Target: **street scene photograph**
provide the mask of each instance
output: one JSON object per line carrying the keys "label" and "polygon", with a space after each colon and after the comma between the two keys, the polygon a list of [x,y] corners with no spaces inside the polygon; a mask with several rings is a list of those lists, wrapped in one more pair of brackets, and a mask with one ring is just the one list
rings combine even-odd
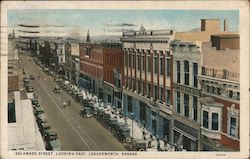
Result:
{"label": "street scene photograph", "polygon": [[241,151],[240,142],[240,71],[240,36],[239,31],[240,17],[239,10],[191,10],[137,9],[129,10],[101,9],[10,9],[7,13],[8,49],[8,78],[7,133],[7,151],[118,151],[185,152],[189,151],[200,152],[211,151],[230,152],[237,152]]}

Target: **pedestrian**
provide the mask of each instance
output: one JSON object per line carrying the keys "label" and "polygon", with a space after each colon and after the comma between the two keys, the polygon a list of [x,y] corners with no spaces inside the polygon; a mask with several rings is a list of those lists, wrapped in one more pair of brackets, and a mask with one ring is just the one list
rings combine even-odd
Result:
{"label": "pedestrian", "polygon": [[168,137],[166,134],[164,137],[164,146],[167,147]]}
{"label": "pedestrian", "polygon": [[71,102],[72,101],[68,100],[68,106],[70,106]]}
{"label": "pedestrian", "polygon": [[160,141],[158,137],[157,139],[157,149],[159,152],[160,148]]}
{"label": "pedestrian", "polygon": [[150,137],[148,141],[148,148],[149,148],[153,147],[151,145],[152,140],[151,136],[153,135],[150,135]]}

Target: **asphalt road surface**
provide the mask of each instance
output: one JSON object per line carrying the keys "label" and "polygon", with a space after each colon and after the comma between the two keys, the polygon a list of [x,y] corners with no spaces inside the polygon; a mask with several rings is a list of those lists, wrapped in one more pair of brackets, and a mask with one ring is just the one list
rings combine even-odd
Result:
{"label": "asphalt road surface", "polygon": [[[112,133],[105,128],[94,118],[83,118],[79,115],[81,108],[80,104],[75,102],[74,99],[63,90],[61,90],[61,93],[54,93],[53,90],[56,85],[52,77],[44,73],[40,67],[36,65],[32,58],[26,55],[19,55],[22,59],[22,64],[24,68],[26,75],[34,74],[36,80],[30,80],[34,88],[34,91],[38,97],[39,103],[44,109],[47,119],[51,125],[51,128],[57,131],[59,139],[61,143],[61,147],[62,151],[126,151],[125,147],[114,137]],[[62,107],[63,103],[69,100],[71,101],[71,106],[64,108]],[[37,78],[38,74],[40,75],[40,79]]]}

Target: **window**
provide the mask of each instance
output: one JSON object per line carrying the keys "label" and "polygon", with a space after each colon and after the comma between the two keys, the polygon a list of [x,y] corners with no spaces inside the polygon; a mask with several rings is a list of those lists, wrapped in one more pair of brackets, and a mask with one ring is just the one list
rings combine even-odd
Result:
{"label": "window", "polygon": [[164,67],[163,58],[161,56],[160,61],[160,75],[163,75],[164,68],[162,67]]}
{"label": "window", "polygon": [[210,86],[208,85],[207,84],[206,89],[207,93],[211,92],[210,91]]}
{"label": "window", "polygon": [[208,123],[209,117],[208,116],[208,112],[203,110],[203,127],[208,129]]}
{"label": "window", "polygon": [[147,72],[151,72],[151,69],[152,65],[150,59],[151,61],[151,57],[149,56],[147,56]]}
{"label": "window", "polygon": [[139,80],[137,81],[138,93],[140,93],[141,89],[140,85],[140,81]]}
{"label": "window", "polygon": [[189,117],[189,95],[188,94],[184,94],[184,115],[187,117]]}
{"label": "window", "polygon": [[124,58],[125,62],[125,67],[128,67],[128,57],[127,59],[128,55],[129,54],[125,54],[125,60]]}
{"label": "window", "polygon": [[140,55],[141,54],[137,55],[137,67],[139,71],[141,68],[141,60]]}
{"label": "window", "polygon": [[197,121],[197,117],[198,109],[197,111],[198,104],[197,97],[195,96],[193,96],[193,120]]}
{"label": "window", "polygon": [[231,89],[229,92],[229,98],[233,98],[233,91]]}
{"label": "window", "polygon": [[108,95],[108,103],[111,103],[111,97],[112,96]]}
{"label": "window", "polygon": [[128,108],[128,112],[132,112],[132,97],[131,96],[127,96]]}
{"label": "window", "polygon": [[169,105],[170,105],[170,90],[166,90],[167,94],[166,92],[166,104]]}
{"label": "window", "polygon": [[151,94],[151,85],[149,84],[147,84],[147,90],[148,94],[147,92],[148,96],[149,98],[151,96],[150,92]]}
{"label": "window", "polygon": [[188,61],[184,61],[184,83],[185,85],[189,85],[189,62]]}
{"label": "window", "polygon": [[180,77],[181,79],[180,74],[180,61],[175,61],[177,62],[176,65],[177,73],[176,71],[177,75],[176,73],[177,81],[175,82],[180,83]]}
{"label": "window", "polygon": [[180,92],[177,91],[176,94],[176,109],[179,114],[180,112]]}
{"label": "window", "polygon": [[217,88],[217,95],[221,95],[221,89],[219,88]]}
{"label": "window", "polygon": [[154,73],[157,74],[158,74],[158,69],[159,67],[158,62],[158,58],[156,57],[154,57]]}
{"label": "window", "polygon": [[163,88],[160,88],[160,92],[159,97],[160,102],[163,102]]}
{"label": "window", "polygon": [[239,100],[240,100],[240,92],[237,92],[237,94],[236,99]]}
{"label": "window", "polygon": [[212,113],[212,130],[218,130],[218,113]]}
{"label": "window", "polygon": [[211,86],[211,90],[212,94],[215,94],[215,87],[213,86]]}
{"label": "window", "polygon": [[154,90],[155,100],[159,99],[158,98],[158,87],[156,86],[154,86]]}
{"label": "window", "polygon": [[132,79],[132,89],[134,92],[135,88],[135,81],[136,80]]}
{"label": "window", "polygon": [[135,68],[135,56],[136,55],[132,54],[132,68]]}
{"label": "window", "polygon": [[198,64],[197,63],[193,63],[193,85],[194,87],[198,87],[198,77],[197,79],[198,71]]}
{"label": "window", "polygon": [[144,86],[145,82],[142,82],[142,88],[141,86],[142,92],[142,94],[145,95],[145,91]]}
{"label": "window", "polygon": [[[167,59],[166,62],[166,73],[167,77],[170,77],[170,59]],[[180,70],[179,71],[180,73]]]}
{"label": "window", "polygon": [[145,56],[142,56],[142,71],[145,71]]}
{"label": "window", "polygon": [[229,134],[234,137],[236,137],[236,118],[234,117],[230,117],[230,129]]}

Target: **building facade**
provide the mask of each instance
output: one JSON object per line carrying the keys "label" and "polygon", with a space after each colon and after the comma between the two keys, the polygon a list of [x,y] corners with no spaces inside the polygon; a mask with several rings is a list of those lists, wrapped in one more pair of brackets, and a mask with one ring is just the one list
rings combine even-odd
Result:
{"label": "building facade", "polygon": [[122,109],[122,88],[124,65],[122,46],[121,43],[102,43],[103,48],[104,46],[103,53],[103,71],[104,79],[103,77],[104,82],[104,86],[103,90],[104,94],[103,98],[105,103],[108,103],[119,109]]}
{"label": "building facade", "polygon": [[178,143],[182,148],[188,151],[195,151],[200,150],[200,106],[199,102],[200,94],[200,85],[198,81],[198,77],[201,73],[201,53],[199,44],[197,44],[190,42],[174,41],[171,43],[171,47],[173,54],[173,105],[174,111],[173,116],[173,141],[172,141],[174,145]]}
{"label": "building facade", "polygon": [[174,39],[174,34],[173,30],[147,30],[142,27],[139,31],[124,32],[121,38],[124,51],[124,71],[123,94],[123,107],[125,115],[132,118],[145,127],[153,134],[161,138],[166,135],[171,138],[172,117],[171,119],[172,111],[172,94],[171,79],[172,75],[170,47],[170,42]]}
{"label": "building facade", "polygon": [[[239,76],[240,78],[239,69],[239,47],[234,47],[239,45],[239,35],[229,35],[225,37],[224,35],[215,35],[216,39],[211,38],[211,42],[203,45],[202,52],[203,52],[202,57],[203,61],[202,74],[198,77],[201,84],[201,128],[202,150],[225,151],[238,151],[240,147],[239,145],[240,137],[240,129],[239,131],[240,123],[240,85]],[[223,43],[226,39],[227,43]],[[223,46],[222,48],[215,46]],[[228,39],[230,36],[231,42]],[[221,39],[218,41],[217,39]]]}

